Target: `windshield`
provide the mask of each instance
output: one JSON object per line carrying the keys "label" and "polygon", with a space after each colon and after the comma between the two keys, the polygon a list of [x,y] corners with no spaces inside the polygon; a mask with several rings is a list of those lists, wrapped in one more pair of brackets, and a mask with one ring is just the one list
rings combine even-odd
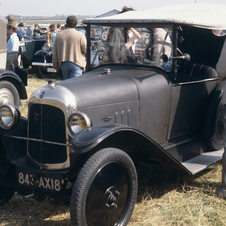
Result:
{"label": "windshield", "polygon": [[[98,29],[98,38],[93,39],[91,35],[91,66],[95,67],[102,64],[116,63],[123,64],[136,64],[154,66],[162,68],[167,71],[170,71],[172,66],[172,62],[170,59],[166,64],[161,60],[161,56],[164,54],[170,57],[172,54],[172,29],[169,27],[165,27],[161,28],[157,27],[151,28],[128,28],[130,29],[105,27],[106,28]],[[93,29],[90,30],[93,32]]]}

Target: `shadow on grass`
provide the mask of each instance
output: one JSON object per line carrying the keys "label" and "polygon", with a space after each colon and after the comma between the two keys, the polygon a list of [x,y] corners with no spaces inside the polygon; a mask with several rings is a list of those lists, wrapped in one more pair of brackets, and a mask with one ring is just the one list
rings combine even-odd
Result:
{"label": "shadow on grass", "polygon": [[202,193],[209,194],[211,189],[214,190],[220,185],[220,181],[209,180],[207,179],[199,181],[199,178],[205,177],[209,173],[213,170],[211,167],[206,169],[201,172],[194,175],[183,174],[175,172],[170,172],[166,170],[166,169],[159,165],[145,164],[140,165],[138,171],[138,182],[139,180],[138,193],[137,202],[141,202],[144,199],[148,199],[148,197],[152,199],[158,199],[167,193],[173,190],[183,193],[189,191],[193,189],[198,189],[202,190]]}

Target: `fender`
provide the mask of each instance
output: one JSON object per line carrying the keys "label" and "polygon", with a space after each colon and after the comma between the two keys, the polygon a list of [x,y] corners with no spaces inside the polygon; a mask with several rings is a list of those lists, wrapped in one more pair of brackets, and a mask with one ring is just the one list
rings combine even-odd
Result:
{"label": "fender", "polygon": [[[27,138],[27,119],[23,117],[22,116],[17,126],[14,128],[10,130],[5,130],[0,128],[0,141],[1,145],[4,145],[4,148],[6,152],[10,162],[12,163],[16,160],[20,159],[25,156],[26,156],[27,142],[26,140],[15,139],[7,136],[8,135],[18,136]],[[1,152],[1,148],[0,150]]]}
{"label": "fender", "polygon": [[49,57],[50,59],[49,54],[49,53],[45,51],[41,50],[37,51],[34,55],[35,56],[41,56],[43,59],[43,64],[44,62],[44,61],[48,59]]}
{"label": "fender", "polygon": [[131,137],[131,141],[134,140],[142,145],[148,153],[158,160],[158,162],[168,169],[171,170],[181,171],[189,173],[189,172],[179,161],[174,158],[163,148],[150,138],[141,132],[131,127],[123,125],[114,125],[110,126],[98,126],[90,128],[85,130],[80,134],[73,138],[72,143],[72,147],[76,154],[82,154],[87,152],[94,148],[101,143],[106,139],[112,136],[122,132],[127,134]]}
{"label": "fender", "polygon": [[2,70],[4,71],[0,71],[0,80],[3,80],[11,82],[17,89],[20,97],[20,99],[27,99],[27,93],[25,87],[25,85],[21,78],[14,72],[7,70]]}

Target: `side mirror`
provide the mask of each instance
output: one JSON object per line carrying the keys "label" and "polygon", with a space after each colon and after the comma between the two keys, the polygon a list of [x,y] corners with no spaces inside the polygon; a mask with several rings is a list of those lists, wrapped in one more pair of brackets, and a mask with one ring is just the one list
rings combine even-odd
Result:
{"label": "side mirror", "polygon": [[182,56],[170,57],[172,56],[169,57],[165,54],[161,55],[160,59],[165,63],[166,63],[170,60],[177,60],[181,59],[185,61],[185,62],[189,62],[191,58],[189,54],[188,53],[184,53]]}

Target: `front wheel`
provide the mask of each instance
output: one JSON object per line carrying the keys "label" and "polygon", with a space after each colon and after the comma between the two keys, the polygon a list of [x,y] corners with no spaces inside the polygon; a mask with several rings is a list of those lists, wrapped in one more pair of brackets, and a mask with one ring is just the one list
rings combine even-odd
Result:
{"label": "front wheel", "polygon": [[17,106],[15,107],[19,107],[19,105],[20,101],[18,92],[15,86],[11,83],[7,81],[0,81],[0,105],[3,104],[11,104]]}
{"label": "front wheel", "polygon": [[82,168],[75,182],[72,194],[70,207],[71,221],[71,225],[82,226],[106,226],[115,225],[126,226],[128,223],[132,214],[136,200],[137,192],[137,175],[135,167],[130,157],[124,152],[118,149],[112,148],[106,148],[95,153],[85,164]]}

